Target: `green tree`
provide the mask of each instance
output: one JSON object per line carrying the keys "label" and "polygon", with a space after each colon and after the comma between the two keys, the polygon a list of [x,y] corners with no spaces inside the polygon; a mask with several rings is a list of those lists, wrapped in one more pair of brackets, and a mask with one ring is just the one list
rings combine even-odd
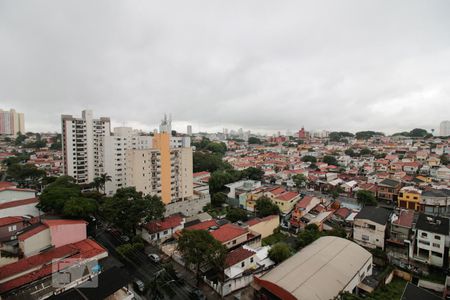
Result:
{"label": "green tree", "polygon": [[373,192],[366,190],[359,190],[356,194],[357,202],[363,206],[376,206],[377,204],[377,202],[373,193]]}
{"label": "green tree", "polygon": [[211,201],[212,206],[215,207],[222,207],[223,204],[225,204],[228,198],[226,194],[221,192],[217,192],[217,193],[212,194]]}
{"label": "green tree", "polygon": [[111,181],[112,179],[112,177],[106,173],[104,173],[99,176],[99,177],[94,178],[93,186],[98,190],[96,191],[103,190],[104,195],[105,193],[105,189],[106,183]]}
{"label": "green tree", "polygon": [[249,137],[248,142],[250,144],[262,144],[262,142],[259,138],[253,137]]}
{"label": "green tree", "polygon": [[412,137],[416,137],[421,138],[425,137],[428,133],[427,130],[419,128],[416,128],[414,129],[409,132],[409,136]]}
{"label": "green tree", "polygon": [[449,159],[448,155],[444,154],[440,156],[440,161],[441,165],[448,165],[449,163]]}
{"label": "green tree", "polygon": [[242,178],[241,172],[240,171],[229,169],[231,170],[219,170],[212,173],[208,182],[211,194],[212,193],[214,193],[222,191],[225,189],[225,185],[239,180]]}
{"label": "green tree", "polygon": [[27,137],[21,133],[19,131],[19,133],[15,140],[14,144],[17,146],[22,145],[24,141],[25,141]]}
{"label": "green tree", "polygon": [[139,261],[139,258],[138,253],[142,251],[143,250],[145,246],[143,242],[137,242],[135,243],[128,243],[121,245],[116,248],[116,250],[123,259],[128,260],[135,260]]}
{"label": "green tree", "polygon": [[248,217],[246,211],[242,209],[236,208],[232,208],[227,212],[226,216],[226,220],[227,219],[231,222],[243,221],[247,221],[248,219]]}
{"label": "green tree", "polygon": [[329,164],[327,165],[331,165],[338,166],[338,162],[335,157],[330,155],[326,155],[325,157],[324,155],[323,162]]}
{"label": "green tree", "polygon": [[17,181],[20,185],[30,187],[36,187],[39,183],[42,178],[45,177],[46,173],[44,170],[40,170],[35,166],[31,164],[20,164],[16,163],[9,166],[6,173],[8,178],[13,181]]}
{"label": "green tree", "polygon": [[290,247],[285,243],[281,242],[272,246],[268,254],[270,259],[276,263],[280,263],[290,257],[292,253]]}
{"label": "green tree", "polygon": [[49,212],[59,214],[63,213],[64,206],[66,201],[72,198],[76,198],[81,197],[81,190],[79,186],[75,183],[73,178],[69,176],[62,176],[57,178],[54,182],[50,183],[43,191],[39,198],[39,202],[38,207],[45,212]]}
{"label": "green tree", "polygon": [[209,265],[218,269],[223,270],[227,253],[227,249],[219,242],[215,239],[205,230],[183,230],[178,242],[178,248],[187,266],[193,266],[196,274],[198,284],[202,275],[201,267],[204,266]]}
{"label": "green tree", "polygon": [[367,148],[363,148],[360,152],[361,155],[371,155],[372,153],[372,151],[371,150]]}
{"label": "green tree", "polygon": [[303,174],[297,174],[291,177],[294,182],[296,187],[299,189],[306,186],[307,182],[308,182],[308,178]]}
{"label": "green tree", "polygon": [[370,131],[360,131],[362,132],[357,132],[355,135],[358,140],[367,140],[375,136],[384,136],[384,133],[380,132]]}
{"label": "green tree", "polygon": [[241,174],[243,179],[244,178],[254,180],[258,180],[258,181],[262,180],[262,179],[264,175],[264,171],[260,168],[250,167],[248,168],[243,170]]}
{"label": "green tree", "polygon": [[305,230],[301,231],[297,236],[297,246],[298,248],[302,248],[310,244],[320,237],[321,235],[318,226],[314,224],[310,224],[305,227]]}
{"label": "green tree", "polygon": [[91,215],[95,214],[97,210],[97,206],[95,200],[87,198],[81,197],[73,197],[68,200],[64,203],[63,212],[64,216],[72,218],[80,218],[87,219]]}
{"label": "green tree", "polygon": [[147,195],[145,198],[141,192],[137,192],[134,187],[120,188],[113,197],[107,198],[104,201],[101,207],[101,212],[107,221],[119,228],[125,233],[134,235],[137,227],[139,223],[162,218],[165,210],[164,204],[159,197]]}
{"label": "green tree", "polygon": [[263,196],[256,200],[255,207],[256,214],[260,217],[265,217],[271,215],[275,215],[279,214],[280,210],[278,206],[271,201],[268,197],[264,196]]}
{"label": "green tree", "polygon": [[355,157],[359,155],[352,149],[354,148],[349,148],[347,149],[343,152],[347,155],[351,157]]}
{"label": "green tree", "polygon": [[193,168],[194,172],[199,172],[204,171],[213,172],[217,170],[221,170],[233,168],[230,165],[222,160],[222,155],[217,153],[212,153],[199,151],[195,151],[193,155]]}
{"label": "green tree", "polygon": [[304,162],[307,162],[316,163],[317,161],[316,157],[310,155],[306,155],[304,156],[300,159]]}

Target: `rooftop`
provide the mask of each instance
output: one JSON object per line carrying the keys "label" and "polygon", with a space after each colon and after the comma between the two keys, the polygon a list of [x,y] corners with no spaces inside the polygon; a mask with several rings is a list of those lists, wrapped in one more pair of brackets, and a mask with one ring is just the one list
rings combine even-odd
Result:
{"label": "rooftop", "polygon": [[367,206],[362,208],[360,212],[356,215],[354,219],[366,219],[382,225],[385,225],[388,221],[391,212],[388,210],[384,208],[371,206]]}
{"label": "rooftop", "polygon": [[163,220],[154,220],[149,222],[144,225],[144,227],[150,234],[159,232],[164,231],[171,228],[174,228],[181,225],[183,221],[183,217],[177,214],[168,217]]}
{"label": "rooftop", "polygon": [[223,243],[227,242],[247,233],[248,229],[240,227],[239,225],[229,223],[222,226],[218,229],[210,232],[211,235],[217,240],[222,243]]}
{"label": "rooftop", "polygon": [[233,266],[234,265],[254,255],[256,253],[242,247],[240,247],[228,253],[226,259],[225,263],[227,267]]}
{"label": "rooftop", "polygon": [[265,287],[269,287],[270,292],[281,289],[289,293],[295,298],[305,300],[326,300],[335,298],[359,272],[364,265],[371,259],[371,253],[360,246],[346,239],[329,236],[320,238],[291,257],[267,273],[260,277],[255,279],[256,283]]}
{"label": "rooftop", "polygon": [[436,233],[445,235],[449,235],[449,220],[450,219],[441,217],[428,215],[421,213],[418,218],[416,225],[416,228],[420,230]]}
{"label": "rooftop", "polygon": [[10,217],[6,217],[0,218],[0,227],[12,224],[14,224],[22,222],[24,219],[23,217],[17,216],[8,216]]}

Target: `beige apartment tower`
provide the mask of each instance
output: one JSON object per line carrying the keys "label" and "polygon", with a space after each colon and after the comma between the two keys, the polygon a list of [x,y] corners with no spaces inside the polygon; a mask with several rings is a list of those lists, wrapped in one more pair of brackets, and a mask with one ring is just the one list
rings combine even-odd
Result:
{"label": "beige apartment tower", "polygon": [[24,115],[25,114],[16,112],[13,108],[8,111],[0,109],[0,134],[5,135],[11,135],[15,136],[19,133],[25,134],[25,128]]}
{"label": "beige apartment tower", "polygon": [[154,134],[152,148],[148,149],[131,149],[127,151],[127,186],[134,186],[136,190],[147,194],[160,196],[163,202],[167,204],[192,198],[193,194],[193,180],[192,174],[193,170],[192,155],[192,148],[172,148],[170,141],[170,134],[166,132],[162,132]]}

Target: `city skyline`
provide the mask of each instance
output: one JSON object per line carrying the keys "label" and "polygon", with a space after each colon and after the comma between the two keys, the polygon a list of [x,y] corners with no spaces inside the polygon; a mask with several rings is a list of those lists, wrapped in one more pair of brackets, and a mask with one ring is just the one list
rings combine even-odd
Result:
{"label": "city skyline", "polygon": [[59,131],[59,115],[88,108],[134,128],[153,129],[164,112],[171,112],[175,120],[173,129],[184,130],[191,123],[194,131],[205,130],[219,131],[223,128],[246,128],[255,132],[297,130],[303,125],[311,130],[319,129],[352,131],[375,130],[391,133],[417,127],[438,130],[439,122],[449,119],[450,103],[450,66],[444,62],[450,59],[450,39],[446,33],[450,20],[447,15],[450,5],[449,1],[433,1],[424,9],[421,1],[410,1],[395,5],[390,2],[362,3],[358,1],[327,2],[328,9],[324,10],[323,5],[305,2],[280,3],[260,2],[251,4],[211,3],[190,4],[179,2],[177,11],[166,4],[143,3],[136,5],[125,3],[99,2],[95,5],[89,2],[47,1],[52,13],[38,3],[12,1],[3,3],[0,12],[0,67],[3,71],[0,76],[0,101],[3,107],[12,107],[27,114],[27,126],[30,131]]}

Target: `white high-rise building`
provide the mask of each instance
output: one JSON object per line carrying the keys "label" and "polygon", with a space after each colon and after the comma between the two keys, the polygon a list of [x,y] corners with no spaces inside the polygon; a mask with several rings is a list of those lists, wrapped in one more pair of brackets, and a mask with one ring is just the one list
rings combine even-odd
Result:
{"label": "white high-rise building", "polygon": [[440,124],[440,130],[439,135],[442,136],[450,136],[450,121],[442,121]]}
{"label": "white high-rise building", "polygon": [[187,135],[191,136],[192,134],[192,125],[187,125]]}
{"label": "white high-rise building", "polygon": [[23,134],[25,133],[24,117],[24,113],[18,113],[13,109],[8,110],[10,111],[2,110],[0,108],[0,134],[16,136],[19,132]]}
{"label": "white high-rise building", "polygon": [[62,148],[64,165],[63,166],[64,174],[71,176],[80,184],[87,184],[93,182],[94,178],[99,176],[105,172],[104,165],[104,160],[103,145],[105,136],[110,136],[110,119],[104,117],[97,119],[93,119],[93,114],[91,110],[83,110],[81,118],[76,118],[71,115],[62,115]]}
{"label": "white high-rise building", "polygon": [[126,151],[134,149],[139,150],[148,149],[152,147],[152,136],[148,135],[143,135],[140,131],[127,127],[118,127],[113,129],[113,133],[109,136],[105,136],[104,141],[104,169],[105,173],[111,176],[111,181],[106,182],[105,187],[105,192],[107,195],[111,195],[115,193],[117,189],[121,188],[126,186],[127,177],[126,158]]}

